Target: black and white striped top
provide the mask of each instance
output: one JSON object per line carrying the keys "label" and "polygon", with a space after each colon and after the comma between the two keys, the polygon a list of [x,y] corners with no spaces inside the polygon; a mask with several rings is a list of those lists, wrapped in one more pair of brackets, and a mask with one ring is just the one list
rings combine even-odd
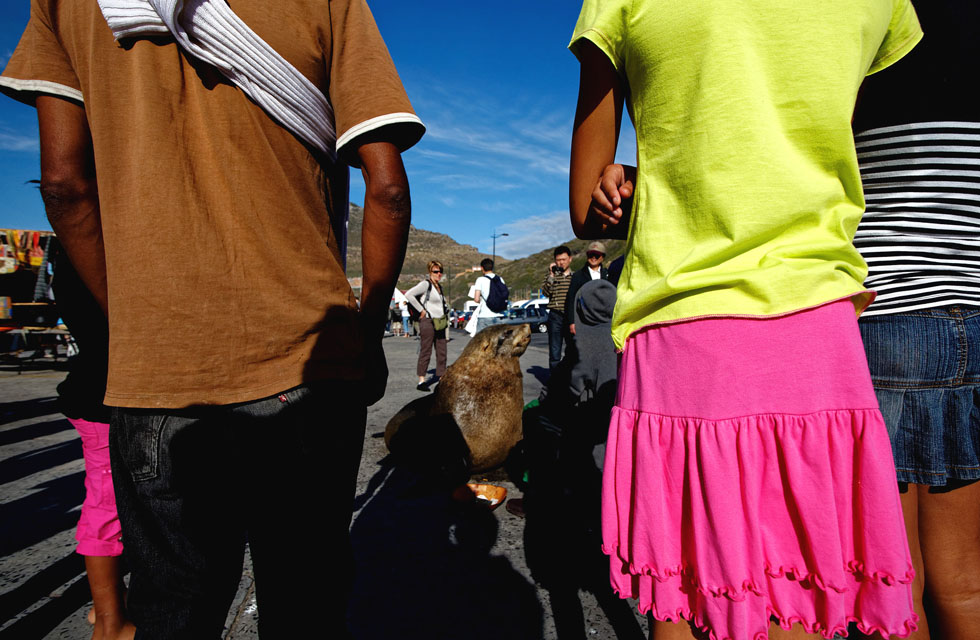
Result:
{"label": "black and white striped top", "polygon": [[878,315],[955,304],[980,306],[980,122],[937,121],[895,125],[866,130],[855,136],[867,207],[866,213],[856,232],[854,243],[868,263],[869,271],[865,286],[878,292],[878,297],[864,315]]}

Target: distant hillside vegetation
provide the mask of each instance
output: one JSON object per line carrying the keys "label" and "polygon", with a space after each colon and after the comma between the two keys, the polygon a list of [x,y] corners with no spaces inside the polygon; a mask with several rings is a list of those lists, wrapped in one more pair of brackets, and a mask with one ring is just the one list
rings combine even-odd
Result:
{"label": "distant hillside vegetation", "polygon": [[[410,288],[426,276],[428,260],[436,259],[442,262],[447,272],[442,283],[454,308],[461,309],[468,298],[469,289],[481,272],[471,271],[471,267],[478,266],[481,260],[492,256],[479,252],[476,247],[458,243],[446,234],[410,227],[406,256],[397,286],[402,290]],[[503,277],[511,292],[511,300],[529,298],[537,292],[548,272],[548,268],[553,259],[553,246],[545,250],[517,260],[508,260],[497,255],[497,272]],[[363,208],[352,203],[350,211],[347,265],[348,276],[353,278],[362,276],[361,236],[363,221]],[[590,241],[574,239],[564,243],[572,252],[572,269],[577,270],[586,263],[585,251]],[[621,240],[604,240],[607,252],[605,263],[607,265],[625,252],[626,242]]]}
{"label": "distant hillside vegetation", "polygon": [[[478,265],[482,259],[492,257],[488,254],[482,253],[475,247],[458,243],[446,234],[420,229],[412,225],[410,229],[406,255],[399,278],[398,287],[403,290],[417,284],[427,273],[427,265],[430,260],[435,259],[443,263],[448,273],[457,273]],[[363,207],[351,203],[348,234],[347,275],[352,278],[362,276],[363,272],[361,248],[361,238],[363,222]],[[498,262],[502,265],[509,261],[498,256]]]}

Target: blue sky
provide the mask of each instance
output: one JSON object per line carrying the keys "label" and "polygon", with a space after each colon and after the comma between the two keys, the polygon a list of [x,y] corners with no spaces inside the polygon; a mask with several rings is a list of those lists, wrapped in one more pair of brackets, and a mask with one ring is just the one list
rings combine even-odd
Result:
{"label": "blue sky", "polygon": [[[420,228],[447,233],[455,239],[489,253],[493,231],[510,234],[497,240],[497,253],[510,258],[522,257],[573,237],[567,214],[568,155],[578,82],[578,62],[566,49],[580,7],[572,0],[505,1],[493,3],[386,0],[368,0],[415,109],[429,130],[421,142],[404,155],[413,196],[413,223]],[[37,191],[25,182],[38,176],[37,124],[34,110],[0,95],[0,228],[48,228]],[[0,63],[6,64],[28,19],[29,0],[0,0]],[[635,155],[634,132],[625,124],[618,159],[632,163]],[[363,186],[359,174],[353,177],[351,201],[363,202]]]}

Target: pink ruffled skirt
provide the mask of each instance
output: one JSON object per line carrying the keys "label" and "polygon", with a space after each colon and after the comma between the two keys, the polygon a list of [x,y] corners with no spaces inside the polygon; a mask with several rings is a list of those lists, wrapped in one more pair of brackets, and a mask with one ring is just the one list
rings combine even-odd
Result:
{"label": "pink ruffled skirt", "polygon": [[620,596],[639,599],[640,609],[660,620],[688,620],[717,640],[765,640],[772,616],[786,629],[795,621],[829,639],[855,621],[861,631],[903,636],[915,629],[910,586],[913,576],[888,437],[874,395],[852,303],[844,300],[779,318],[709,318],[647,328],[631,337],[622,355],[618,399],[611,418],[605,466],[602,513],[604,550],[611,558],[611,583]]}

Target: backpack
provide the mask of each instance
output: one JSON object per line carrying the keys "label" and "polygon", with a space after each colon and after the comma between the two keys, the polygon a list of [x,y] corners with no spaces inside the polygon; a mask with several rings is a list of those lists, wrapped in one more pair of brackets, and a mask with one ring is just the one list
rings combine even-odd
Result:
{"label": "backpack", "polygon": [[420,320],[420,311],[415,308],[411,303],[406,303],[407,308],[409,317],[412,322],[416,322]]}
{"label": "backpack", "polygon": [[507,309],[507,301],[509,297],[509,291],[507,287],[499,277],[495,275],[492,277],[488,277],[490,283],[489,290],[486,300],[486,307],[492,311],[498,313]]}

